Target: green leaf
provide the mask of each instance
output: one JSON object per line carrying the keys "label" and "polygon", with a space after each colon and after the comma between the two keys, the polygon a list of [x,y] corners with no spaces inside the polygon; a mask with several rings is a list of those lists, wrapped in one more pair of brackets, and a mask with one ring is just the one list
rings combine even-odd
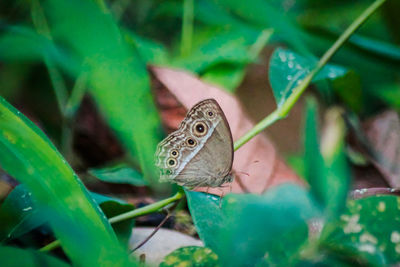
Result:
{"label": "green leaf", "polygon": [[203,81],[208,82],[219,85],[227,89],[232,92],[239,86],[243,79],[245,75],[245,66],[241,65],[227,64],[219,64],[215,66],[207,69],[207,70],[201,77]]}
{"label": "green leaf", "polygon": [[260,0],[251,0],[247,1],[233,0],[216,0],[217,4],[224,7],[235,16],[263,29],[268,28],[274,29],[276,37],[287,42],[289,44],[295,49],[301,53],[307,55],[312,55],[305,44],[303,38],[304,33],[302,29],[296,25],[286,12],[282,12],[266,1]]}
{"label": "green leaf", "polygon": [[0,221],[2,222],[0,230],[0,240],[2,242],[16,238],[42,225],[48,221],[45,213],[41,212],[34,204],[31,197],[31,193],[26,189],[24,185],[18,185],[7,197],[0,207]]}
{"label": "green leaf", "polygon": [[67,70],[72,73],[78,72],[80,61],[71,55],[69,55],[64,51],[55,46],[48,38],[38,34],[33,30],[26,27],[15,26],[13,27],[7,27],[5,33],[0,38],[0,59],[3,61],[24,61],[22,62],[31,61],[41,61],[46,57],[50,58]]}
{"label": "green leaf", "polygon": [[379,89],[372,92],[375,95],[383,101],[392,108],[393,108],[399,111],[400,109],[400,86],[397,84],[390,84],[386,85],[383,85],[376,89]]}
{"label": "green leaf", "polygon": [[327,194],[329,194],[327,186],[326,172],[325,171],[324,162],[320,151],[319,136],[319,132],[317,116],[317,104],[315,98],[307,98],[306,107],[304,134],[304,151],[305,173],[305,177],[310,185],[310,192],[321,206],[325,206],[327,201]]}
{"label": "green leaf", "polygon": [[[201,76],[203,80],[220,85],[232,92],[236,87],[238,87],[243,80],[245,76],[246,66],[242,64],[227,64],[221,63],[206,69],[202,76]],[[257,59],[259,54],[265,46],[270,39],[272,32],[271,30],[265,30],[261,31],[257,38],[248,50],[249,50],[249,55],[253,60]]]}
{"label": "green leaf", "polygon": [[344,103],[352,110],[357,113],[361,111],[363,107],[363,97],[360,78],[358,74],[351,70],[348,70],[343,76],[333,79],[331,83],[335,93],[339,98]]}
{"label": "green leaf", "polygon": [[[292,93],[294,88],[307,76],[314,67],[317,61],[313,59],[302,56],[291,51],[278,48],[273,53],[270,60],[269,76],[270,82],[278,108],[280,107]],[[315,82],[327,80],[334,81],[340,78],[341,80],[332,85],[343,100],[348,100],[350,107],[360,110],[361,98],[353,99],[349,99],[349,95],[355,96],[359,96],[361,93],[360,81],[355,77],[355,73],[349,74],[345,68],[335,65],[327,65],[319,72],[313,80]],[[332,94],[331,92],[325,90],[325,93]]]}
{"label": "green leaf", "polygon": [[0,259],[2,259],[2,263],[1,263],[3,267],[16,267],[20,266],[29,267],[52,266],[66,267],[70,265],[59,259],[44,253],[38,252],[33,250],[16,248],[14,247],[0,246]]}
{"label": "green leaf", "polygon": [[183,247],[176,250],[167,255],[164,259],[160,264],[160,267],[171,267],[176,266],[176,267],[180,266],[191,267],[214,266],[218,266],[218,256],[214,253],[209,248],[203,247],[190,246],[188,247]]}
{"label": "green leaf", "polygon": [[102,168],[95,168],[89,169],[88,173],[105,182],[115,183],[130,184],[136,186],[144,186],[148,184],[143,178],[143,177],[139,172],[132,168],[123,164],[119,164],[114,166]]}
{"label": "green leaf", "polygon": [[306,191],[297,186],[291,185],[285,185],[274,188],[263,195],[241,194],[243,195],[231,194],[227,195],[222,201],[222,208],[219,207],[219,198],[198,192],[186,191],[190,211],[199,234],[205,245],[218,254],[222,266],[251,266],[266,259],[270,264],[287,263],[288,256],[294,254],[307,238],[307,227],[306,220],[318,214]]}
{"label": "green leaf", "polygon": [[307,100],[306,114],[305,133],[305,177],[308,181],[310,185],[310,191],[317,201],[325,210],[327,216],[335,216],[342,211],[345,206],[350,179],[346,156],[344,150],[344,123],[340,116],[342,115],[334,110],[331,111],[331,117],[328,117],[325,135],[330,138],[325,140],[322,153],[319,145],[319,141],[317,117],[317,106],[316,102],[312,97]]}
{"label": "green leaf", "polygon": [[[117,265],[124,266],[128,263],[128,258],[121,248],[116,237],[104,216],[93,201],[77,176],[50,142],[39,129],[27,120],[22,114],[7,103],[4,99],[0,97],[0,164],[3,169],[26,186],[40,207],[49,211],[51,215],[49,223],[55,233],[67,255],[75,265],[104,265],[108,262],[112,262]],[[81,247],[81,232],[85,232],[85,251]]]}
{"label": "green leaf", "polygon": [[130,154],[137,159],[146,180],[160,190],[166,186],[158,184],[158,177],[153,162],[153,157],[158,141],[162,138],[159,129],[160,121],[153,102],[150,90],[149,76],[145,65],[135,51],[125,41],[114,19],[108,14],[103,12],[91,1],[63,1],[49,0],[47,7],[55,39],[60,39],[85,61],[88,72],[88,84],[89,92],[95,100],[100,110],[109,124]]}
{"label": "green leaf", "polygon": [[162,44],[158,43],[153,40],[148,39],[138,35],[132,32],[126,32],[125,37],[128,43],[132,43],[135,47],[143,60],[148,64],[166,64],[168,61],[168,56],[166,48]]}
{"label": "green leaf", "polygon": [[[195,34],[195,38],[192,51],[188,56],[179,56],[175,58],[171,65],[183,68],[198,73],[203,73],[207,69],[222,63],[237,64],[241,65],[250,63],[254,61],[254,59],[249,51],[249,44],[251,44],[250,40],[245,38],[237,32],[231,29],[226,30],[207,28]],[[256,36],[252,40],[253,42],[256,38]]]}
{"label": "green leaf", "polygon": [[355,200],[349,201],[346,212],[340,217],[340,221],[336,224],[331,224],[325,228],[322,234],[323,245],[335,249],[347,249],[357,251],[367,259],[378,266],[391,265],[400,262],[400,205],[400,197],[385,195],[387,196],[376,196]]}
{"label": "green leaf", "polygon": [[[91,193],[94,199],[99,205],[105,214],[108,219],[113,217],[133,210],[134,206],[133,205],[120,200],[95,193]],[[135,219],[130,219],[111,224],[120,242],[123,247],[127,248],[129,239],[131,235],[133,226],[134,228]]]}
{"label": "green leaf", "polygon": [[[11,240],[29,232],[43,225],[51,220],[49,213],[36,206],[30,192],[26,189],[24,185],[18,185],[7,197],[0,209],[0,221],[2,222],[2,226],[0,229],[0,240]],[[91,192],[90,194],[108,218],[133,210],[134,206],[117,199]],[[112,226],[120,241],[126,247],[132,228],[134,224],[134,220],[123,220],[122,222],[113,224]]]}

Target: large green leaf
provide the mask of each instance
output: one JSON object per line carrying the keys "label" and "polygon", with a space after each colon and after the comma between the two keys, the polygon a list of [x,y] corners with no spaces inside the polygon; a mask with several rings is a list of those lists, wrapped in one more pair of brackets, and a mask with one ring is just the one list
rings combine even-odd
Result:
{"label": "large green leaf", "polygon": [[400,207],[399,209],[400,198],[395,196],[374,196],[367,198],[349,201],[348,208],[344,214],[340,217],[340,221],[336,224],[331,224],[324,228],[322,235],[322,246],[332,249],[344,249],[356,251],[362,255],[373,263],[381,266],[394,264],[400,262]]}
{"label": "large green leaf", "polygon": [[52,256],[47,255],[39,252],[27,249],[24,250],[19,248],[12,247],[0,246],[0,253],[1,265],[4,267],[17,267],[21,266],[28,267],[34,267],[53,266],[66,267],[70,265]]}
{"label": "large green leaf", "polygon": [[[291,51],[278,48],[273,53],[270,60],[269,76],[270,82],[278,107],[281,106],[299,84],[311,71],[315,66],[317,61],[311,58],[302,56]],[[318,86],[322,94],[327,95],[328,98],[334,92],[353,109],[359,111],[361,108],[362,103],[360,82],[357,75],[340,66],[329,64],[320,71],[313,80],[313,82],[319,82],[327,80],[331,81],[331,88],[325,89]]]}
{"label": "large green leaf", "polygon": [[109,124],[115,132],[131,155],[134,155],[139,162],[145,177],[155,186],[159,186],[157,177],[153,163],[153,157],[156,146],[160,138],[159,123],[158,115],[154,106],[150,92],[149,76],[145,65],[134,50],[127,44],[116,23],[110,15],[101,11],[92,1],[62,1],[48,0],[47,8],[52,28],[54,39],[62,41],[84,60],[87,69],[89,90]]}
{"label": "large green leaf", "polygon": [[299,248],[307,238],[307,219],[317,215],[317,210],[314,206],[306,191],[297,186],[291,185],[284,185],[273,189],[263,195],[241,194],[229,194],[222,201],[222,207],[219,206],[219,198],[202,193],[186,191],[190,210],[196,227],[202,240],[209,247],[218,254],[222,266],[249,266],[266,261],[271,264],[287,264],[291,255],[295,255]]}
{"label": "large green leaf", "polygon": [[[52,214],[49,222],[56,236],[61,242],[63,249],[74,264],[85,266],[99,265],[104,266],[111,262],[122,267],[127,264],[128,260],[126,255],[121,248],[116,237],[106,219],[92,199],[77,176],[50,142],[39,129],[30,122],[18,111],[1,98],[0,103],[0,164],[3,169],[21,182],[25,184],[40,207]],[[86,245],[84,251],[81,246],[82,242],[80,234],[83,230],[85,234],[84,245]]]}
{"label": "large green leaf", "polygon": [[[0,241],[6,241],[11,240],[29,232],[43,225],[51,220],[50,216],[51,214],[43,210],[34,203],[30,193],[22,183],[16,187],[7,197],[1,206],[0,211],[0,221],[2,222],[0,230]],[[133,205],[124,202],[120,200],[92,192],[91,195],[95,201],[101,208],[107,218],[109,218],[134,209]],[[113,228],[121,243],[126,246],[128,240],[130,236],[132,228],[134,224],[134,219],[129,220],[125,220],[121,222],[113,224]]]}

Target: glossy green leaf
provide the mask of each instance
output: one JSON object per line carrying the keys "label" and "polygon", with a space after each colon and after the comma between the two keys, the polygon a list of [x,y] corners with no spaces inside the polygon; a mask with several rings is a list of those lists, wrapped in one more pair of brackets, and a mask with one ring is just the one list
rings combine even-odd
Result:
{"label": "glossy green leaf", "polygon": [[[273,52],[270,61],[269,76],[270,82],[274,95],[278,107],[281,106],[299,84],[310,72],[314,68],[317,61],[300,55],[290,51],[279,48]],[[314,82],[326,80],[327,79],[333,81],[339,78],[343,78],[348,72],[345,68],[335,65],[327,65],[319,72],[313,80]],[[346,97],[351,93],[357,95],[361,94],[360,84],[356,81],[351,84],[344,84],[346,87],[337,89],[342,95],[346,95]],[[359,108],[360,103],[353,104],[356,101],[362,101],[359,99],[351,99],[352,106]],[[347,76],[352,79],[346,79],[346,82],[355,80],[354,76]],[[343,84],[338,82],[338,86],[342,86]],[[348,90],[348,92],[343,92],[344,90]]]}
{"label": "glossy green leaf", "polygon": [[209,248],[203,247],[190,246],[188,247],[183,247],[176,250],[167,255],[164,259],[160,264],[160,267],[176,267],[180,266],[191,267],[219,266],[218,263],[218,256],[214,253]]}
{"label": "glossy green leaf", "polygon": [[0,207],[0,219],[1,223],[0,232],[0,241],[2,242],[16,238],[42,225],[48,221],[48,219],[43,212],[40,211],[34,204],[32,200],[31,193],[22,185],[18,185],[7,197]]}
{"label": "glossy green leaf", "polygon": [[123,164],[119,164],[114,166],[102,168],[95,168],[89,169],[88,173],[105,182],[115,183],[130,184],[136,186],[144,186],[148,184],[143,178],[142,174],[132,168],[128,166]]}
{"label": "glossy green leaf", "polygon": [[[107,262],[113,262],[117,265],[122,266],[126,265],[128,261],[127,257],[121,248],[116,237],[104,216],[93,201],[77,176],[50,142],[38,128],[31,123],[18,111],[1,98],[0,103],[0,165],[7,172],[25,185],[35,199],[37,204],[49,211],[52,215],[49,222],[51,227],[71,261],[79,265],[107,265]],[[80,248],[81,237],[79,234],[84,230],[77,230],[85,227],[85,251]],[[71,232],[65,231],[66,226]],[[77,232],[74,234],[75,228]]]}
{"label": "glossy green leaf", "polygon": [[153,157],[157,144],[161,137],[159,129],[160,122],[152,98],[150,91],[149,77],[145,65],[134,50],[127,44],[114,19],[108,14],[103,12],[91,1],[61,1],[49,0],[47,8],[55,39],[62,40],[78,55],[84,60],[87,69],[89,90],[107,121],[130,154],[138,160],[145,178],[158,188],[164,187],[158,183],[158,178],[153,163]]}
{"label": "glossy green leaf", "polygon": [[263,195],[241,194],[243,195],[231,194],[227,195],[222,201],[222,207],[219,208],[219,198],[202,193],[186,191],[190,211],[199,234],[205,244],[218,254],[222,266],[249,266],[266,261],[272,264],[281,264],[288,263],[289,256],[295,253],[307,238],[307,219],[317,215],[318,211],[305,191],[295,185],[285,185],[274,188]]}
{"label": "glossy green leaf", "polygon": [[225,219],[219,204],[220,199],[214,195],[197,192],[193,191],[185,190],[185,193],[188,201],[189,209],[198,233],[200,238],[204,242],[206,246],[217,252],[214,248],[218,248],[219,244],[218,234],[220,230],[224,227]]}
{"label": "glossy green leaf", "polygon": [[0,246],[0,253],[1,265],[4,267],[17,267],[21,266],[28,267],[35,267],[52,266],[63,267],[72,266],[59,259],[49,255],[43,253],[28,249],[22,249],[14,247]]}
{"label": "glossy green leaf", "polygon": [[322,234],[323,246],[335,247],[345,249],[356,250],[373,263],[381,265],[390,265],[400,262],[400,204],[400,198],[395,196],[375,196],[362,199],[348,201],[348,208],[344,214],[340,217],[340,221],[336,225],[332,224],[325,228]]}

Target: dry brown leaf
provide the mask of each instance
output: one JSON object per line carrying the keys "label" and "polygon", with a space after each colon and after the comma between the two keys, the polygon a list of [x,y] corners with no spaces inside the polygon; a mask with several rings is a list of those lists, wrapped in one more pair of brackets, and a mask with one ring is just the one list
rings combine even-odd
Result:
{"label": "dry brown leaf", "polygon": [[398,113],[394,111],[390,110],[382,113],[376,116],[365,123],[364,127],[369,144],[368,151],[372,162],[382,174],[391,187],[400,188],[400,122]]}
{"label": "dry brown leaf", "polygon": [[[206,83],[202,81],[193,75],[183,71],[160,67],[152,67],[151,69],[155,78],[156,96],[156,100],[160,106],[163,121],[166,122],[168,130],[176,130],[186,113],[179,110],[174,109],[181,103],[187,110],[200,101],[209,98],[214,98],[219,103],[225,114],[230,126],[234,140],[236,140],[252,128],[254,124],[245,113],[240,103],[236,97],[217,87]],[[302,183],[299,177],[282,161],[270,140],[265,135],[259,134],[235,152],[234,157],[233,169],[235,174],[235,179],[232,185],[232,192],[239,193],[243,192],[262,193],[269,187],[288,182]],[[230,191],[229,187],[222,188],[210,188],[208,192],[218,195],[224,194]],[[200,188],[196,190],[206,192],[208,188]],[[172,101],[173,97],[178,103]],[[162,87],[168,88],[164,91]]]}

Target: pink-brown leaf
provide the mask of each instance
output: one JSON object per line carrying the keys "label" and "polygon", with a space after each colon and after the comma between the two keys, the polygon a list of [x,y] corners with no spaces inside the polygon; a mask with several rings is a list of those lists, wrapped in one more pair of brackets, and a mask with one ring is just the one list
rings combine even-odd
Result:
{"label": "pink-brown leaf", "polygon": [[[179,108],[179,102],[187,110],[200,101],[209,98],[214,98],[219,103],[225,114],[231,129],[234,141],[236,140],[255,126],[245,113],[238,99],[233,95],[228,93],[222,89],[202,81],[193,75],[183,71],[160,67],[152,67],[151,69],[156,80],[158,90],[156,90],[156,99],[161,109],[161,116],[169,131],[176,129],[186,114]],[[243,192],[262,193],[269,187],[283,183],[288,182],[302,183],[298,177],[282,160],[279,156],[274,146],[268,138],[264,134],[259,134],[235,152],[234,158],[233,169],[235,175],[235,179],[232,185],[232,192],[239,193]],[[218,195],[224,194],[230,191],[229,187],[221,188],[210,188],[208,192]],[[207,188],[198,188],[197,191],[207,191]],[[176,103],[173,103],[171,96],[176,99]]]}

